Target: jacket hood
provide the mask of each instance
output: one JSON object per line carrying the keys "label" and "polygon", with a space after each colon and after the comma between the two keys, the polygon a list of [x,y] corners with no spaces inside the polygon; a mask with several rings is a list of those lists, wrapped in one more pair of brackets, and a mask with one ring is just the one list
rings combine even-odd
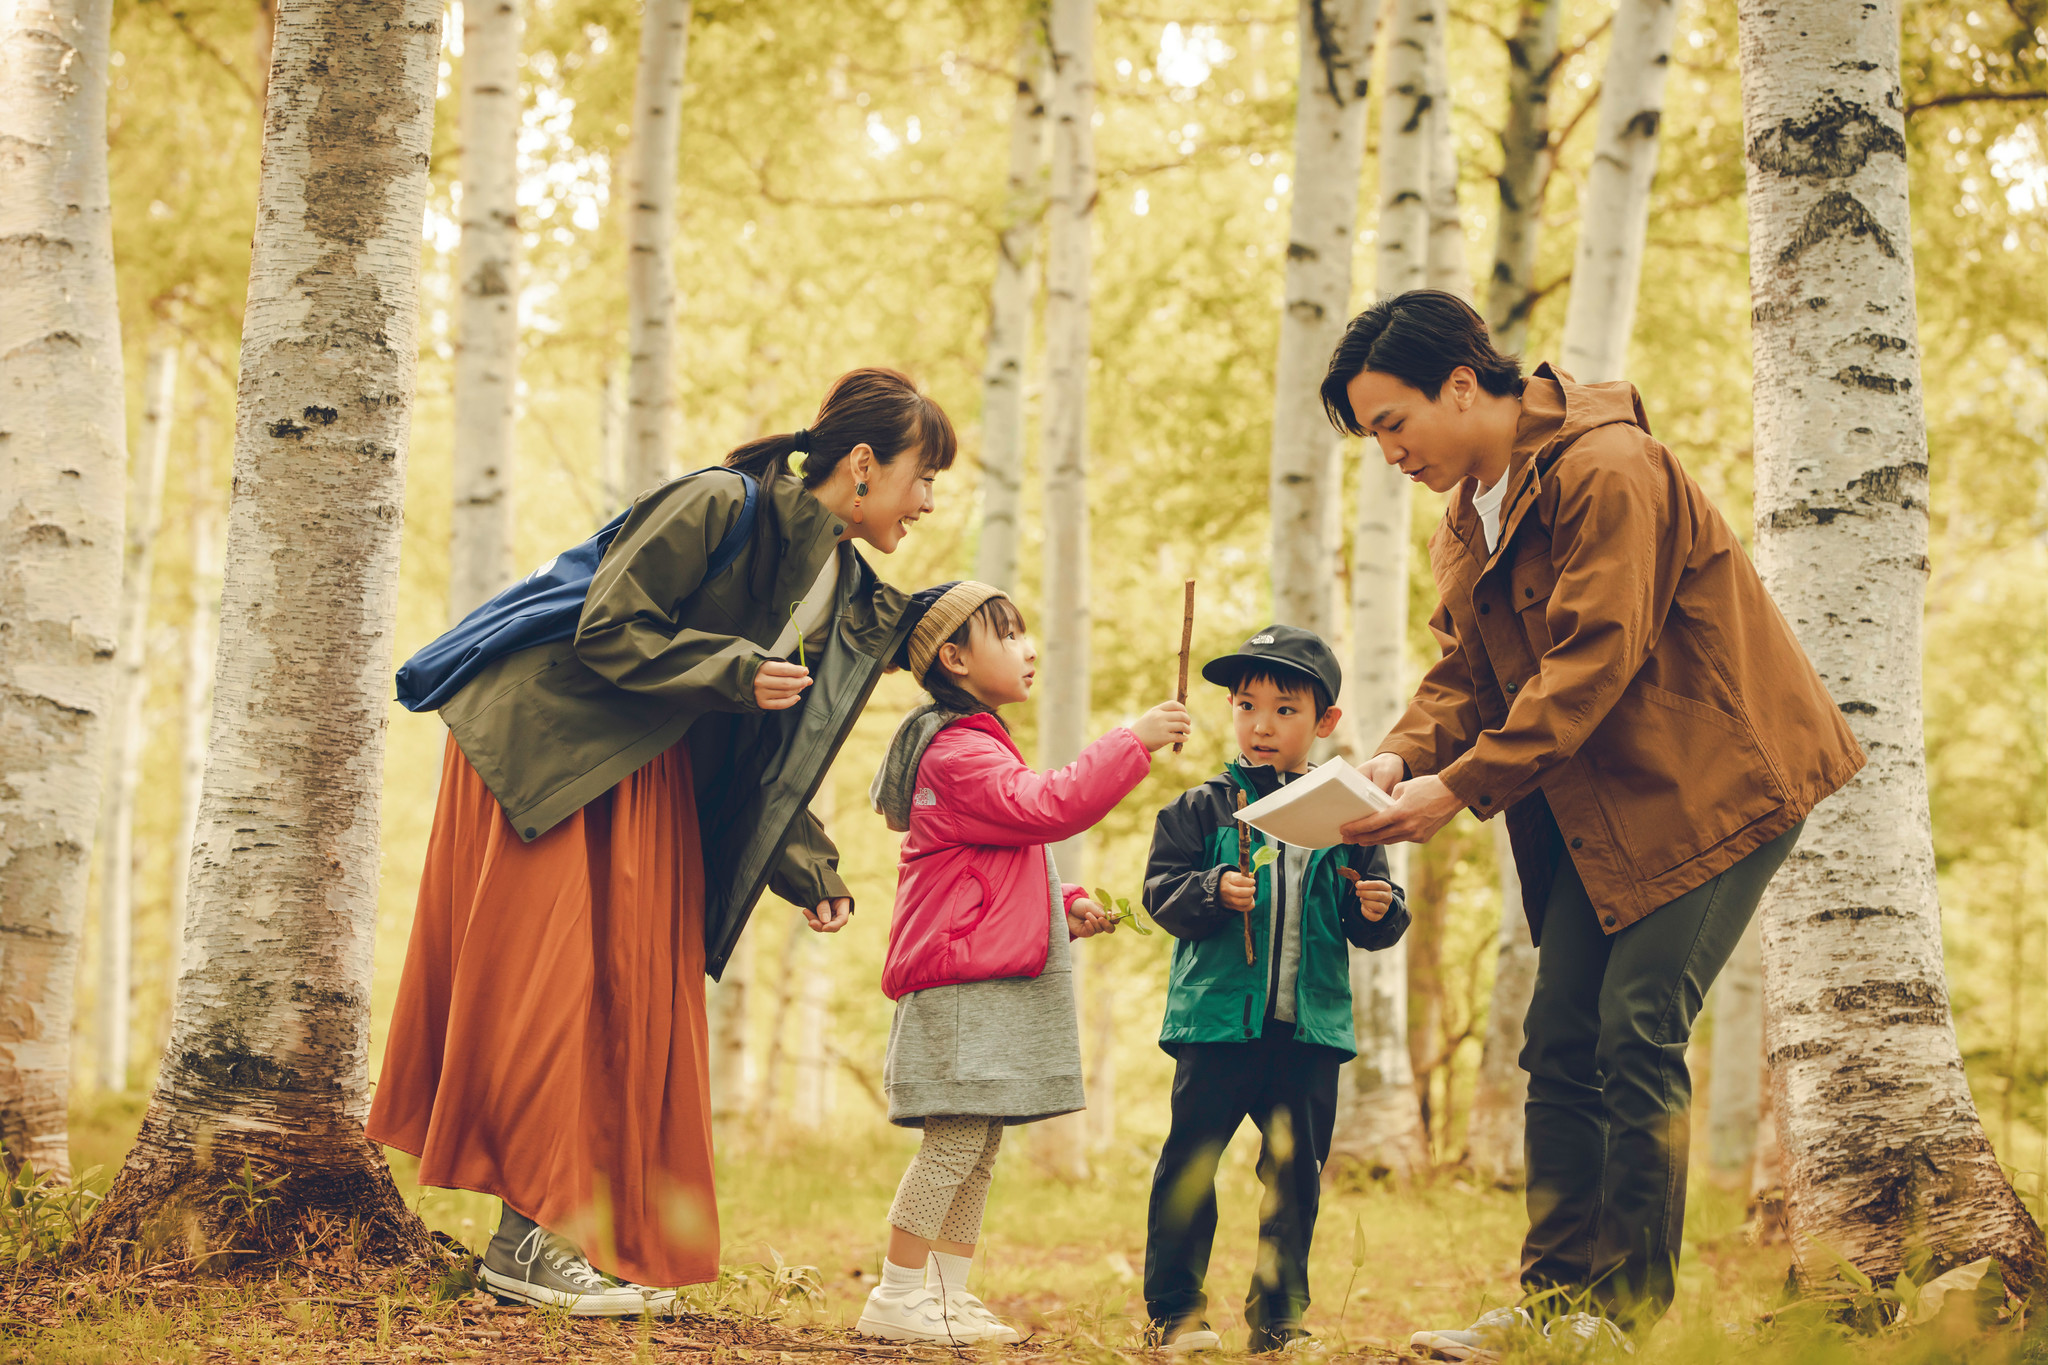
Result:
{"label": "jacket hood", "polygon": [[1591,431],[1610,424],[1629,424],[1650,432],[1647,416],[1636,388],[1626,381],[1583,385],[1547,362],[1540,364],[1526,382],[1522,396],[1523,414],[1515,441],[1516,453],[1560,451]]}
{"label": "jacket hood", "polygon": [[917,772],[925,752],[938,733],[950,724],[963,718],[962,713],[927,704],[912,710],[900,724],[891,741],[883,763],[872,781],[869,794],[871,808],[883,815],[889,828],[897,832],[908,832]]}

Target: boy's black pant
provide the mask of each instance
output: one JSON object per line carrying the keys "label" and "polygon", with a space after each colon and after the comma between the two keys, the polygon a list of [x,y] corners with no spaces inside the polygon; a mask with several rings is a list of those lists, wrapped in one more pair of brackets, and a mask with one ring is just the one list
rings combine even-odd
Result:
{"label": "boy's black pant", "polygon": [[1546,900],[1537,973],[1520,1064],[1530,1075],[1525,1132],[1529,1229],[1523,1250],[1522,1281],[1526,1292],[1559,1290],[1572,1302],[1589,1295],[1594,1308],[1634,1331],[1649,1327],[1672,1303],[1685,1211],[1691,1084],[1684,1053],[1704,996],[1741,938],[1770,879],[1795,845],[1803,824],[1765,844],[1711,880],[1612,936],[1604,933],[1570,857],[1564,858]]}
{"label": "boy's black pant", "polygon": [[1337,1093],[1339,1054],[1330,1048],[1295,1041],[1291,1023],[1272,1022],[1255,1042],[1181,1044],[1172,1093],[1171,1128],[1155,1172],[1150,1200],[1144,1290],[1151,1319],[1171,1325],[1201,1318],[1208,1302],[1204,1286],[1217,1220],[1214,1179],[1221,1153],[1247,1115],[1258,1125],[1263,1141],[1257,1170],[1264,1187],[1258,1260],[1245,1306],[1255,1350],[1266,1332],[1299,1323],[1309,1301],[1307,1266],[1319,1201],[1321,1168],[1330,1146]]}

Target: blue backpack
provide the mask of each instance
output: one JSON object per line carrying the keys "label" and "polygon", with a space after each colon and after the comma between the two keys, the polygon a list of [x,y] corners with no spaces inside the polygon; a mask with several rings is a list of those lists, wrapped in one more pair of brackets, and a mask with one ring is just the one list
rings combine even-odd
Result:
{"label": "blue backpack", "polygon": [[[580,544],[541,565],[531,575],[494,596],[405,662],[396,675],[397,700],[410,711],[436,710],[445,704],[487,665],[504,656],[531,647],[573,638],[591,581],[608,548],[631,513],[628,509]],[[744,483],[744,500],[738,516],[709,559],[704,579],[714,578],[730,566],[751,537],[757,513],[758,481],[745,473],[737,472]]]}

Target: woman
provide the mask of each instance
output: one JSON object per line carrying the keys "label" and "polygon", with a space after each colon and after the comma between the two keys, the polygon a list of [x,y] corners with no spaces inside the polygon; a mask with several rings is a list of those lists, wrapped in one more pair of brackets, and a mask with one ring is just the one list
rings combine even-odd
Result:
{"label": "woman", "polygon": [[[884,666],[916,623],[908,598],[877,580],[850,542],[890,554],[932,502],[932,480],[954,460],[956,436],[944,412],[897,372],[865,368],[836,380],[810,429],[745,444],[724,462],[643,495],[597,568],[573,639],[527,648],[490,663],[441,709],[451,732],[415,921],[368,1136],[421,1157],[420,1182],[498,1196],[505,1212],[484,1259],[484,1282],[501,1296],[597,1316],[672,1309],[676,1296],[642,1288],[715,1279],[718,1245],[709,1117],[703,974],[718,976],[764,887],[799,905],[814,931],[837,932],[853,912],[832,845],[806,807]],[[719,554],[729,533],[744,537],[735,556]],[[584,1246],[626,1283],[599,1275]]]}

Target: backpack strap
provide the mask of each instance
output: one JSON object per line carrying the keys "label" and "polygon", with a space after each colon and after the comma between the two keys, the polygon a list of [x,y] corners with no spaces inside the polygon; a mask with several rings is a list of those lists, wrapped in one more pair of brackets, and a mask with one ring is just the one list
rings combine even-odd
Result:
{"label": "backpack strap", "polygon": [[707,563],[705,575],[706,580],[716,577],[732,564],[752,536],[757,517],[758,481],[752,476],[742,471],[733,470],[744,482],[744,498],[740,513],[715,550]]}

